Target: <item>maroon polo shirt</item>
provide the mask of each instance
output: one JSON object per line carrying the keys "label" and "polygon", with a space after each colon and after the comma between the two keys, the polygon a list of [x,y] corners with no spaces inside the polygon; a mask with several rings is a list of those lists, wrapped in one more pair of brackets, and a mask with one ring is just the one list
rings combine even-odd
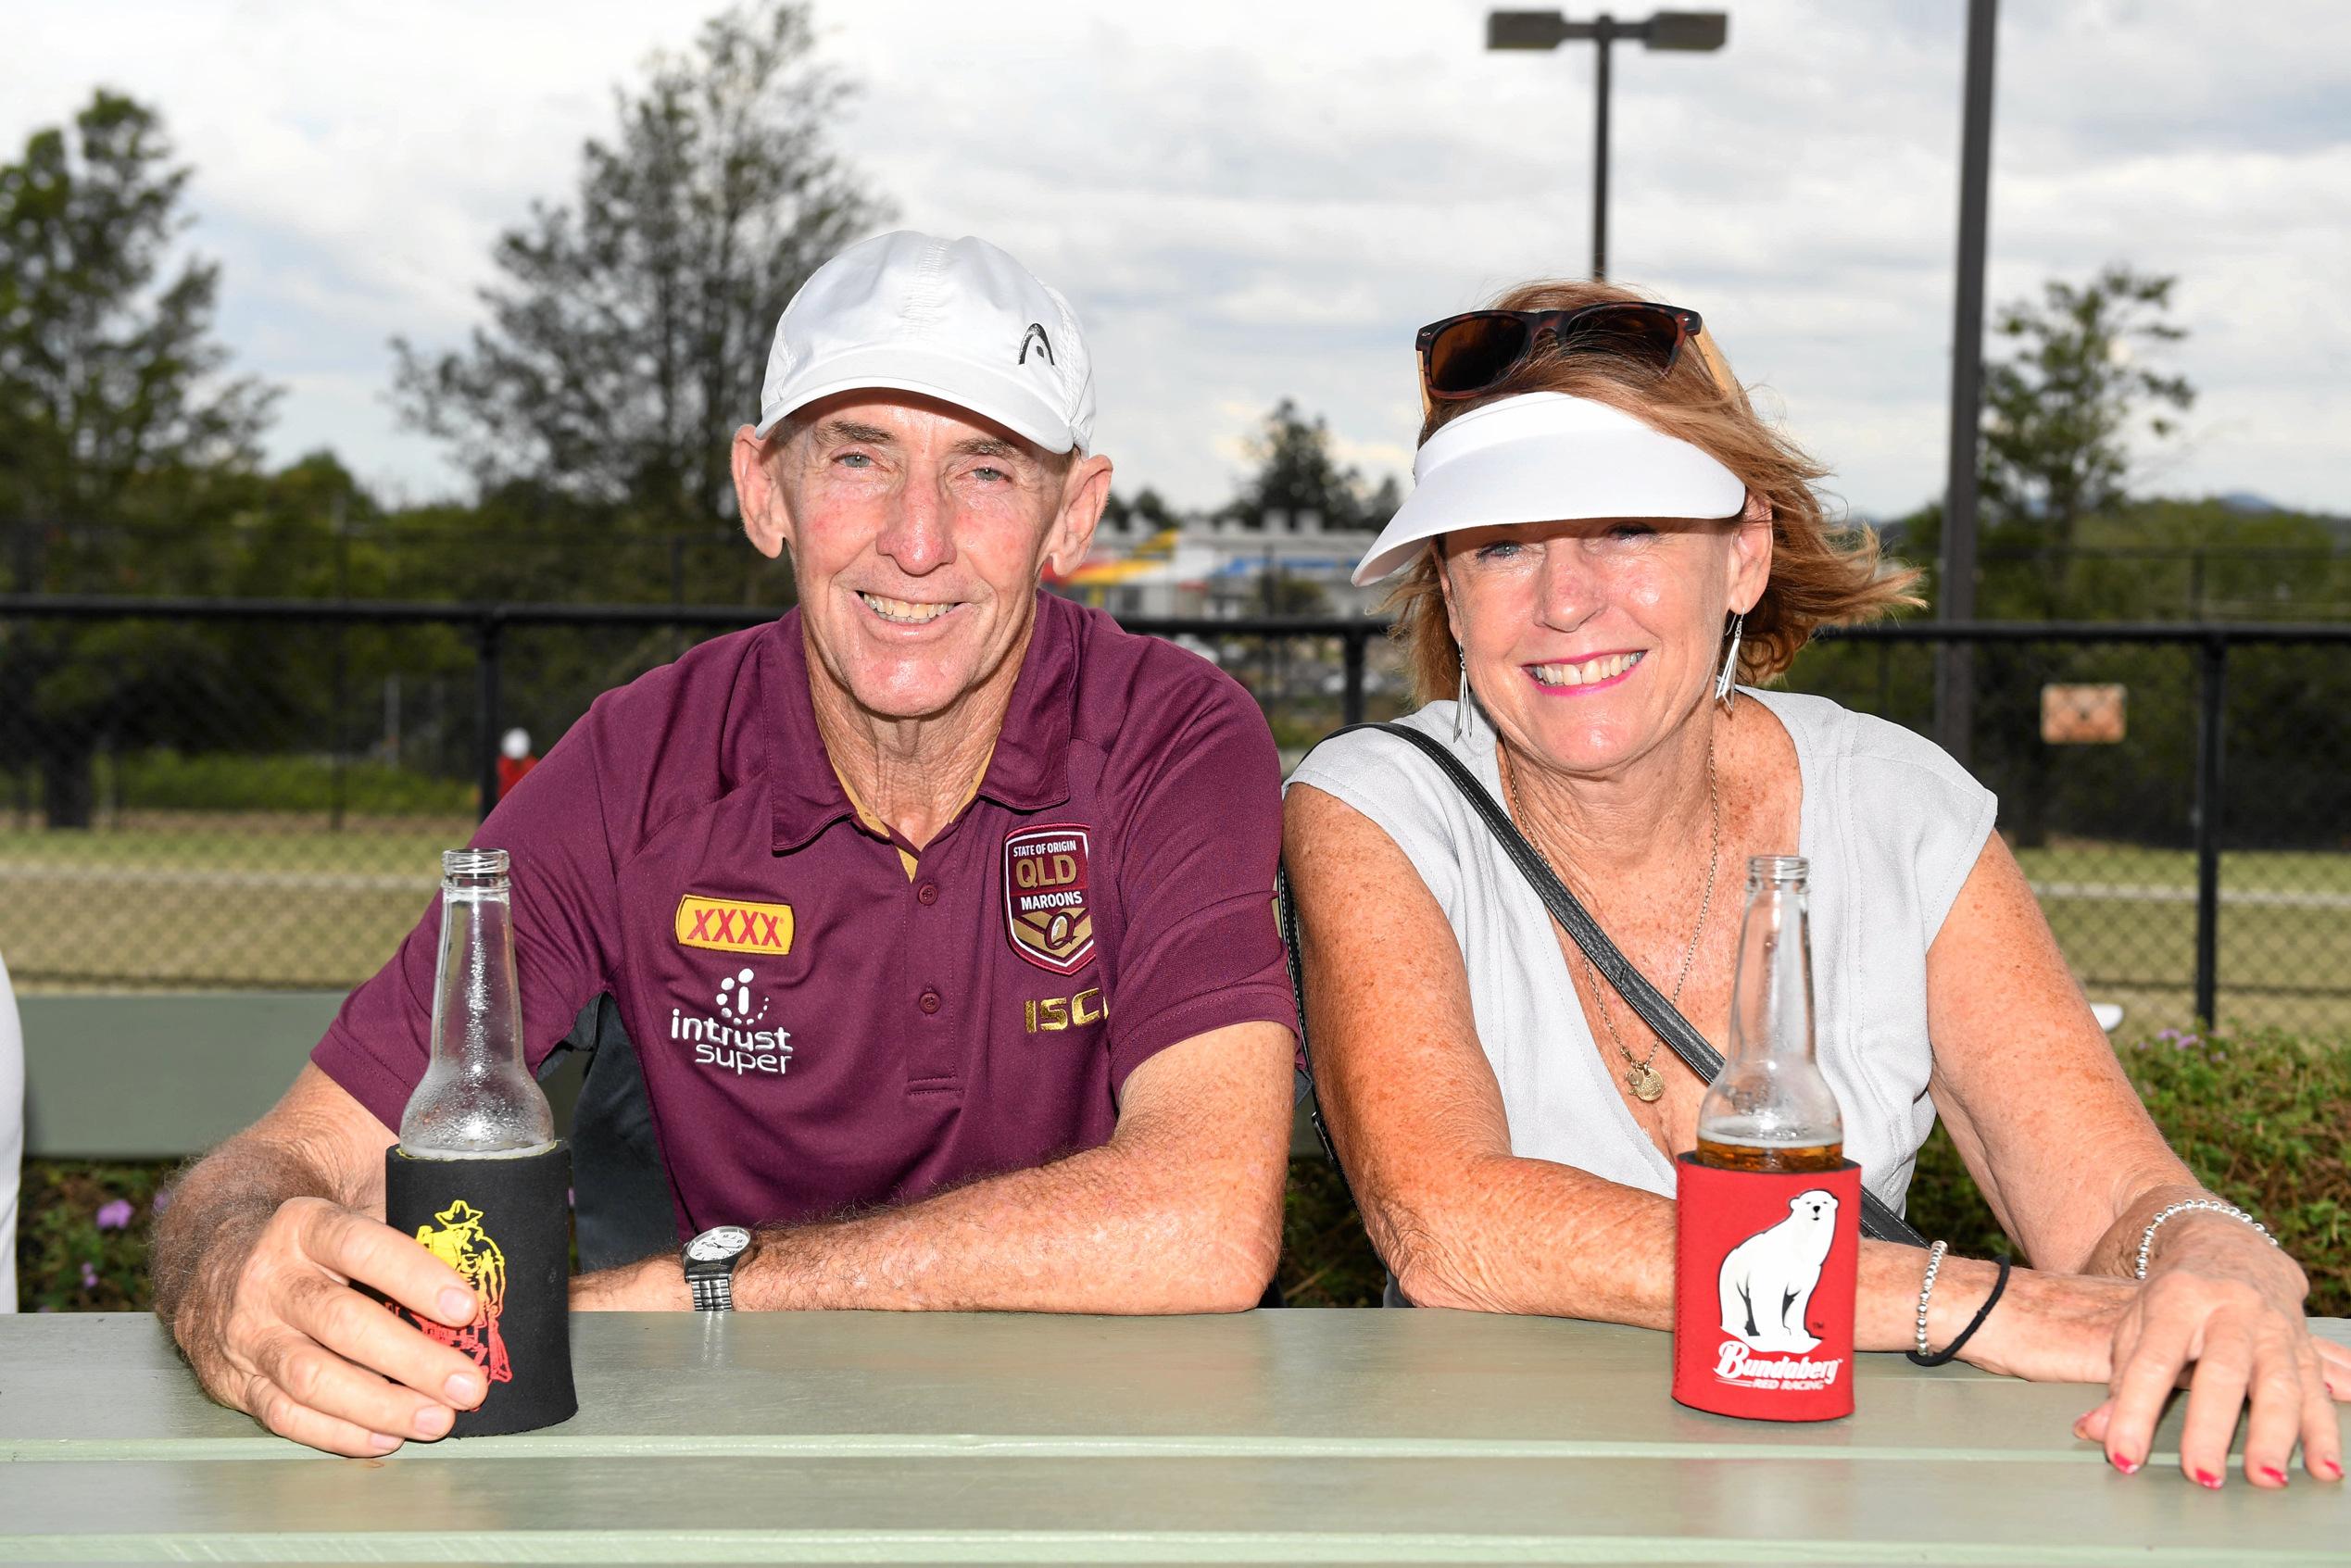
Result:
{"label": "maroon polo shirt", "polygon": [[[534,1067],[567,1035],[584,1004],[609,991],[637,1046],[684,1236],[715,1224],[800,1222],[852,1205],[909,1202],[952,1183],[1037,1164],[1108,1140],[1126,1075],[1161,1048],[1227,1025],[1260,1020],[1297,1027],[1271,906],[1279,835],[1278,759],[1264,719],[1244,689],[1205,659],[1163,640],[1125,633],[1108,616],[1040,593],[1036,624],[993,756],[971,801],[906,871],[911,846],[863,824],[829,762],[814,721],[799,615],[711,641],[598,700],[486,821],[472,842],[510,851],[523,1025]],[[350,996],[312,1059],[391,1128],[427,1061],[439,917],[437,897],[387,966]]]}

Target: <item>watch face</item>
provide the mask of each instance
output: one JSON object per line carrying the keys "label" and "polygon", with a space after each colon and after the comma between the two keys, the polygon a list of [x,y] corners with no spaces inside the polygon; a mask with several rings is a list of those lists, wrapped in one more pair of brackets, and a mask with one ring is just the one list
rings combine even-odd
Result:
{"label": "watch face", "polygon": [[750,1234],[743,1227],[728,1225],[709,1230],[693,1238],[686,1248],[686,1256],[692,1261],[703,1262],[722,1261],[741,1252],[749,1245]]}

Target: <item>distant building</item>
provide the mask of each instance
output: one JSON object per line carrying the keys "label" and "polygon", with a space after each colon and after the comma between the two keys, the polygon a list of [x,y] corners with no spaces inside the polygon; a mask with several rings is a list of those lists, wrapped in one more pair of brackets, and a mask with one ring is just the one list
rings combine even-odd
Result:
{"label": "distant building", "polygon": [[1187,517],[1172,526],[1117,526],[1106,519],[1085,562],[1065,577],[1048,577],[1048,585],[1064,596],[1124,617],[1207,617],[1222,619],[1269,614],[1345,616],[1377,608],[1385,590],[1352,588],[1347,578],[1375,535],[1364,529],[1326,529],[1319,514],[1269,514],[1264,526],[1226,517]]}

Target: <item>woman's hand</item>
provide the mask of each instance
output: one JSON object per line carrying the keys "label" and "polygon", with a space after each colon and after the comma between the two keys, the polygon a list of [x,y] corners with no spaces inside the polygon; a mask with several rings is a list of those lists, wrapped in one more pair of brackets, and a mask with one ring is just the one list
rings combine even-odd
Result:
{"label": "woman's hand", "polygon": [[2170,1223],[2156,1263],[2115,1323],[2108,1399],[2075,1424],[2078,1436],[2103,1443],[2110,1461],[2128,1474],[2144,1464],[2167,1399],[2185,1377],[2190,1398],[2179,1450],[2182,1474],[2210,1488],[2222,1486],[2239,1412],[2250,1403],[2243,1459],[2246,1476],[2256,1486],[2282,1488],[2298,1436],[2307,1474],[2332,1482],[2343,1478],[2342,1442],[2335,1401],[2351,1399],[2351,1352],[2310,1336],[2303,1307],[2307,1279],[2294,1261],[2249,1228],[2224,1217],[2184,1216]]}

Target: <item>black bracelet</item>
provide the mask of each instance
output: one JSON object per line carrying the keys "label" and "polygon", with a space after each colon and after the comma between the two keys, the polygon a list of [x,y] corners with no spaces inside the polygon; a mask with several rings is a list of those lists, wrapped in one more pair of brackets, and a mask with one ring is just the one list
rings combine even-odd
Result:
{"label": "black bracelet", "polygon": [[1986,1300],[1957,1336],[1944,1349],[1930,1355],[1922,1355],[1913,1348],[1905,1352],[1914,1364],[1928,1367],[1941,1366],[1953,1360],[1980,1327],[2002,1295],[2009,1277],[2011,1263],[2009,1255],[1995,1255],[1998,1272],[1996,1280]]}

